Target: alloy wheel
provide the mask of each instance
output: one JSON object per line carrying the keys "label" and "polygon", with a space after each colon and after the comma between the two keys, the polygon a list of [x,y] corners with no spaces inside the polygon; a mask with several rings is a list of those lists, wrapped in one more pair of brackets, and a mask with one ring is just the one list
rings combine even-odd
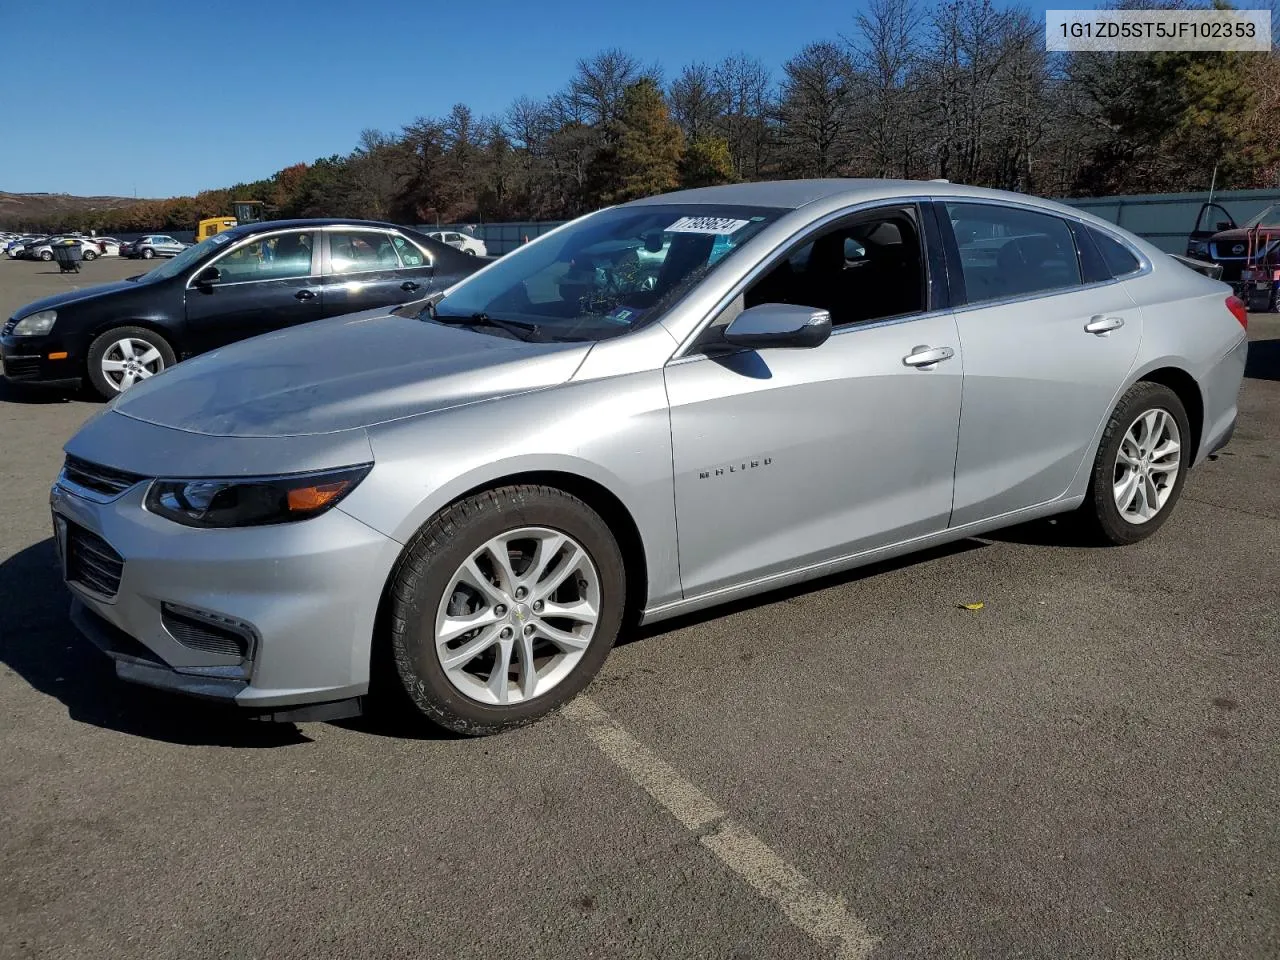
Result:
{"label": "alloy wheel", "polygon": [[1174,489],[1180,468],[1180,432],[1175,418],[1166,410],[1157,408],[1145,411],[1137,417],[1125,432],[1117,453],[1113,477],[1113,496],[1121,517],[1129,523],[1140,524],[1151,520],[1163,509]]}
{"label": "alloy wheel", "polygon": [[560,531],[539,527],[526,527],[504,533],[485,542],[453,573],[436,612],[434,638],[436,654],[449,682],[466,697],[492,706],[523,703],[543,695],[563,681],[577,667],[594,635],[601,608],[600,577],[588,553],[575,539]]}
{"label": "alloy wheel", "polygon": [[104,379],[121,392],[139,381],[147,379],[164,369],[165,361],[159,350],[147,341],[135,338],[124,338],[112,344],[104,353],[100,364]]}

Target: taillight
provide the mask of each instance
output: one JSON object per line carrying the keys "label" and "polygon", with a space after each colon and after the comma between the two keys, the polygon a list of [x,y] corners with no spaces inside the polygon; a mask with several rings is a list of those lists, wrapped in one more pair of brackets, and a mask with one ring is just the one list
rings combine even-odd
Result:
{"label": "taillight", "polygon": [[1248,312],[1245,303],[1238,297],[1231,295],[1226,298],[1226,305],[1228,309],[1238,322],[1247,330],[1248,326]]}

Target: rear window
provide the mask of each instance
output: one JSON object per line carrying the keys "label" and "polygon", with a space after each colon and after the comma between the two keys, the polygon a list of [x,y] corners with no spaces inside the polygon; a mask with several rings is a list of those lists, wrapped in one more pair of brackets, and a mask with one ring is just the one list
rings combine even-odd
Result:
{"label": "rear window", "polygon": [[948,202],[946,207],[958,247],[967,301],[972,304],[1066,289],[1081,285],[1081,274],[1072,233],[1066,221],[1054,215],[1017,207],[965,202]]}
{"label": "rear window", "polygon": [[1135,272],[1140,269],[1140,261],[1127,247],[1106,233],[1092,228],[1089,231],[1112,277],[1122,277]]}

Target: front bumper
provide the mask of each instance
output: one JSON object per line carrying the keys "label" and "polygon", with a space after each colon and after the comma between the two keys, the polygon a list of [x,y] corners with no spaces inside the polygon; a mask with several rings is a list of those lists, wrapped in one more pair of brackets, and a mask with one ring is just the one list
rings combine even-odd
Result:
{"label": "front bumper", "polygon": [[[141,482],[110,502],[97,502],[55,483],[50,497],[65,579],[68,567],[65,529],[58,517],[104,541],[124,561],[115,595],[99,593],[80,582],[70,582],[73,624],[114,660],[121,679],[194,696],[227,702],[259,712],[282,706],[342,702],[368,693],[371,638],[383,586],[401,546],[337,509],[296,524],[222,530],[187,528],[151,514],[141,506],[147,483]],[[183,641],[170,615],[175,608],[230,624],[250,639],[242,654],[212,652]]]}
{"label": "front bumper", "polygon": [[[84,363],[77,344],[71,344],[55,332],[47,336],[26,337],[0,336],[0,375],[13,382],[66,383],[79,381],[82,377]],[[65,357],[52,360],[49,356],[65,353]]]}

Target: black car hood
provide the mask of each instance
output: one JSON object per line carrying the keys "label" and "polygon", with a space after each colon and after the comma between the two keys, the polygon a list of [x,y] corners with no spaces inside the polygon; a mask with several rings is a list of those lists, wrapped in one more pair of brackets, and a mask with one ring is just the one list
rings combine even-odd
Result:
{"label": "black car hood", "polygon": [[139,283],[127,280],[75,290],[71,290],[35,301],[26,305],[14,314],[15,317],[26,316],[39,311],[64,308],[75,303],[107,297],[122,293],[139,290]]}

